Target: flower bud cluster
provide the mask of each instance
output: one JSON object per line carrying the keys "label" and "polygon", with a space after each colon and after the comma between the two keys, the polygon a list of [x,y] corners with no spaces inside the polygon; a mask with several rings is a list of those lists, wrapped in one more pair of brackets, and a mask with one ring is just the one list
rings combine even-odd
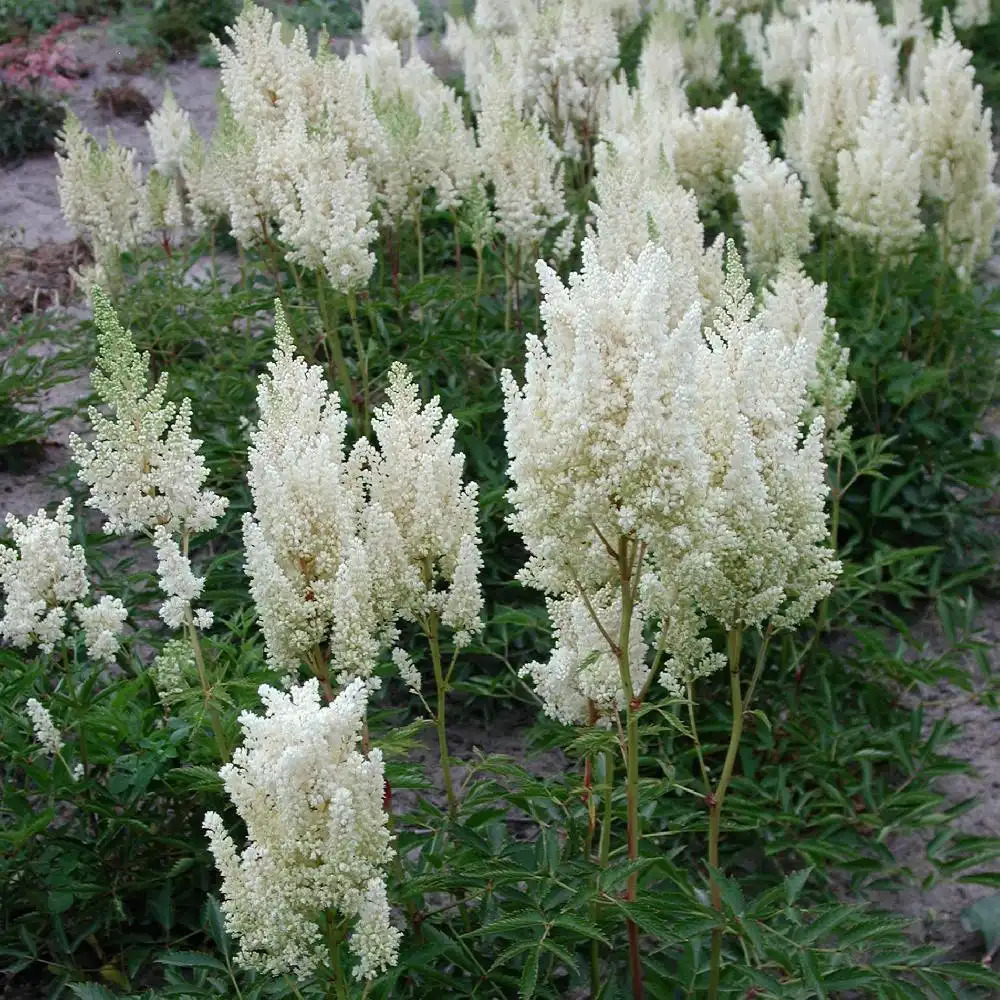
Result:
{"label": "flower bud cluster", "polygon": [[64,745],[61,733],[55,724],[49,711],[36,698],[28,698],[26,705],[26,711],[32,724],[35,740],[49,756],[55,756],[60,753]]}

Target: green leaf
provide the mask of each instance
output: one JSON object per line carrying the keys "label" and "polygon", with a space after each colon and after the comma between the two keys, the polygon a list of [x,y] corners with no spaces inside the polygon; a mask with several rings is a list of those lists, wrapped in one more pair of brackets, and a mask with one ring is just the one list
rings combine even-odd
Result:
{"label": "green leaf", "polygon": [[223,972],[228,972],[227,964],[212,956],[204,953],[188,951],[170,951],[158,955],[155,959],[157,963],[170,966],[209,968]]}
{"label": "green leaf", "polygon": [[64,913],[72,907],[74,900],[74,895],[72,891],[58,890],[53,890],[48,895],[48,912],[54,915]]}
{"label": "green leaf", "polygon": [[68,984],[71,992],[82,1000],[116,1000],[115,994],[107,988],[102,985],[94,983],[78,984]]}
{"label": "green leaf", "polygon": [[539,966],[540,949],[536,949],[528,955],[522,973],[519,985],[519,997],[523,1000],[529,1000],[534,994],[537,985]]}

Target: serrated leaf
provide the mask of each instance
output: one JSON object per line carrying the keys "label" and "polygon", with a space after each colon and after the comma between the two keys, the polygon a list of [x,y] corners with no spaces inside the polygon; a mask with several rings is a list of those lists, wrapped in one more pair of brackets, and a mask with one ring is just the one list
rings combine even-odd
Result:
{"label": "serrated leaf", "polygon": [[115,994],[110,990],[102,985],[94,983],[72,983],[67,985],[71,992],[82,1000],[115,1000]]}
{"label": "serrated leaf", "polygon": [[204,953],[189,951],[171,951],[160,954],[156,957],[155,961],[160,964],[169,966],[210,968],[222,972],[228,972],[226,964],[213,956]]}
{"label": "serrated leaf", "polygon": [[523,1000],[531,1000],[534,994],[537,985],[540,950],[536,949],[528,955],[521,976],[519,986],[519,997]]}

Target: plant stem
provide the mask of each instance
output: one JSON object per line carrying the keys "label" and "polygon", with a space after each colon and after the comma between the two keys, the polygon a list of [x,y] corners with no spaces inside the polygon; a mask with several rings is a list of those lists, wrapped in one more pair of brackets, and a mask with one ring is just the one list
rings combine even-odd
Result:
{"label": "plant stem", "polygon": [[[194,623],[191,609],[189,604],[184,614],[184,628],[192,647],[202,689],[205,708],[210,721],[222,762],[228,762],[229,754],[219,714],[213,700],[199,635]],[[182,534],[181,549],[184,558],[188,557],[190,538],[190,533],[186,531]]]}
{"label": "plant stem", "polygon": [[[634,694],[631,678],[629,658],[630,633],[634,599],[632,575],[638,568],[637,547],[625,535],[619,539],[618,556],[621,590],[621,612],[617,650],[621,683],[627,706],[626,738],[627,848],[629,862],[637,861],[639,854],[640,823],[639,808],[638,710],[640,705]],[[642,1000],[644,994],[641,957],[639,953],[638,926],[629,918],[627,926],[633,1000]],[[626,899],[631,902],[636,901],[638,888],[638,873],[634,870],[628,877]]]}
{"label": "plant stem", "polygon": [[363,433],[366,438],[370,434],[370,395],[368,365],[367,355],[363,347],[357,317],[356,297],[353,290],[348,290],[347,295],[347,303],[352,325],[353,335],[361,370],[362,382],[363,414]]}
{"label": "plant stem", "polygon": [[509,246],[505,241],[504,250],[505,297],[505,320],[504,331],[509,333],[511,316],[511,288],[509,258]]}
{"label": "plant stem", "polygon": [[519,334],[523,334],[523,325],[521,313],[520,294],[521,250],[519,246],[515,252],[515,262],[513,283],[514,291],[514,305],[516,322]]}
{"label": "plant stem", "polygon": [[347,986],[340,958],[340,945],[343,938],[342,927],[334,922],[332,912],[328,911],[326,915],[327,923],[327,945],[330,956],[333,984],[337,1000],[347,1000],[348,996]]}
{"label": "plant stem", "polygon": [[360,420],[354,400],[353,382],[347,368],[340,340],[339,328],[335,321],[330,299],[325,289],[326,279],[322,272],[317,272],[318,302],[323,328],[325,342],[331,354],[342,390],[356,427],[360,429]]}
{"label": "plant stem", "polygon": [[[611,831],[613,817],[613,803],[615,756],[613,750],[606,750],[603,755],[604,765],[603,787],[604,795],[598,863],[602,872],[608,867],[610,855]],[[596,939],[592,939],[590,953],[590,972],[592,995],[596,998],[599,994],[601,985],[600,972],[600,942]],[[594,899],[590,908],[592,923],[596,923],[598,904]]]}
{"label": "plant stem", "polygon": [[423,236],[422,232],[421,215],[421,207],[419,201],[414,208],[414,221],[416,233],[418,264],[418,281],[422,283],[424,278]]}
{"label": "plant stem", "polygon": [[443,671],[438,633],[438,616],[435,612],[427,619],[425,632],[430,646],[435,680],[437,697],[435,719],[438,737],[440,762],[442,772],[444,788],[447,797],[450,822],[455,822],[457,815],[457,801],[451,775],[447,739],[445,713],[445,702],[447,691],[447,686]]}
{"label": "plant stem", "polygon": [[[742,647],[742,628],[732,628],[727,634],[727,641],[732,707],[731,735],[722,774],[711,800],[709,832],[708,865],[719,872],[719,847],[722,809],[735,764],[743,729],[743,704],[740,674],[740,659]],[[708,1000],[717,1000],[721,971],[723,926],[718,926],[712,930],[708,993]],[[722,907],[721,890],[714,874],[710,873],[711,905],[721,914]]]}

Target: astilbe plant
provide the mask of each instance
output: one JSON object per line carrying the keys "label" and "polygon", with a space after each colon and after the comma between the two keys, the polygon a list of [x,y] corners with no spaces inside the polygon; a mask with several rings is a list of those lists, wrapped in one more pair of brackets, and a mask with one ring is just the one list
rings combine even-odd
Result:
{"label": "astilbe plant", "polygon": [[[82,479],[109,532],[152,540],[162,596],[148,666],[136,665],[174,742],[213,738],[229,805],[201,801],[216,769],[179,766],[171,781],[191,783],[223,886],[215,938],[229,961],[222,921],[239,943],[238,964],[303,994],[529,996],[620,991],[785,990],[890,988],[911,966],[878,950],[889,932],[862,955],[823,934],[876,935],[841,909],[796,904],[810,872],[787,874],[795,833],[814,829],[766,815],[782,779],[745,749],[744,727],[772,725],[757,704],[792,658],[796,684],[764,757],[787,752],[789,730],[816,731],[800,700],[803,663],[841,604],[828,598],[842,570],[836,547],[843,493],[885,440],[851,445],[848,338],[859,324],[828,314],[845,289],[817,280],[830,255],[853,273],[864,244],[884,273],[933,244],[943,274],[964,282],[994,232],[985,114],[947,23],[935,44],[926,24],[881,26],[869,5],[844,1],[754,17],[738,4],[656,14],[635,78],[612,79],[620,38],[638,6],[581,1],[564,7],[479,3],[471,23],[448,26],[466,61],[473,128],[461,100],[412,50],[412,4],[367,4],[368,47],[343,60],[249,4],[218,48],[224,95],[217,134],[203,142],[170,97],[149,125],[157,169],[144,178],[125,149],[100,150],[71,119],[60,160],[64,211],[94,241],[109,277],[121,277],[119,250],[228,219],[248,285],[258,267],[275,302],[274,352],[259,378],[246,475],[229,515],[243,518],[242,549],[220,532],[228,502],[211,476],[197,411],[220,412],[214,392],[175,405],[101,291],[92,293],[99,345],[91,435],[71,441]],[[66,507],[10,526],[15,546],[0,549],[1,634],[17,648],[83,648],[98,671],[118,656],[126,604],[108,596],[93,605]],[[582,772],[540,781],[507,760],[454,758],[449,748],[448,694],[519,682],[482,674],[483,662],[512,664],[544,710],[549,738],[582,757]],[[484,424],[498,415],[502,394],[510,524],[528,558],[517,579],[546,600],[554,645],[540,654],[531,607],[501,609],[503,649],[482,623],[494,609],[479,577],[498,573],[481,540],[483,512],[501,505],[501,461],[445,410]],[[746,96],[692,109],[687,84],[718,85],[722,42],[740,30],[766,87],[788,87],[793,110],[778,147],[770,148]],[[745,909],[722,844],[754,824],[783,877]],[[48,769],[73,773],[72,730],[32,692],[25,717]],[[417,705],[436,730],[440,782],[392,759],[410,733],[397,720]],[[195,547],[201,534],[247,578],[226,583],[244,615],[219,621]],[[532,329],[522,278],[536,260],[540,327],[527,335],[523,374],[497,370],[521,359],[509,323]],[[232,644],[255,658],[264,648],[239,701],[225,679]],[[903,88],[896,59],[909,31],[922,41]],[[476,252],[475,297],[463,293],[463,234]],[[416,285],[399,280],[404,238],[412,229]],[[355,357],[343,350],[336,296],[347,305]],[[485,280],[501,270],[508,284],[506,317]],[[240,714],[241,748],[226,726],[257,690],[262,703]],[[332,377],[316,364],[315,311]],[[420,351],[442,354],[429,372],[411,366]],[[865,335],[872,334],[883,285],[876,281]],[[575,262],[568,280],[540,258]],[[468,458],[494,479],[469,482]],[[396,773],[411,787],[392,804]],[[427,383],[449,397],[423,402]],[[469,326],[492,339],[468,346]]]}

